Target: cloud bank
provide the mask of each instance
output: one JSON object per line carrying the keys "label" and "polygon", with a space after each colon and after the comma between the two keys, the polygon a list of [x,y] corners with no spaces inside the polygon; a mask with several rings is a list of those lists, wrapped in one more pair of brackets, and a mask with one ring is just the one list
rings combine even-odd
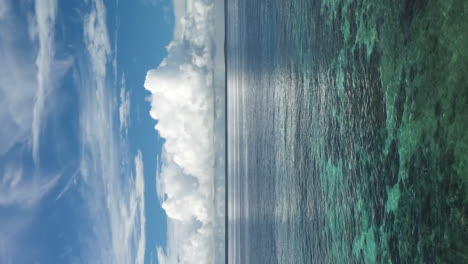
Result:
{"label": "cloud bank", "polygon": [[167,46],[168,56],[157,68],[148,72],[145,81],[145,88],[152,93],[150,114],[157,122],[155,128],[165,140],[161,161],[161,166],[156,179],[159,198],[168,217],[168,245],[166,249],[158,248],[158,263],[215,263],[224,261],[223,253],[224,245],[224,151],[224,111],[224,75],[222,45],[218,40],[224,38],[224,33],[214,26],[219,9],[223,10],[222,2],[197,0],[189,1],[175,1],[174,3],[174,16],[176,20],[173,41]]}

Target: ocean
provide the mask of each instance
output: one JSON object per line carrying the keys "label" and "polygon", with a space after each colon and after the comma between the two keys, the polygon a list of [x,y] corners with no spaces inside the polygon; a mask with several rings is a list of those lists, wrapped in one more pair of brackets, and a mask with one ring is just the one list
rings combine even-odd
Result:
{"label": "ocean", "polygon": [[227,164],[227,259],[229,263],[461,263],[468,263],[468,0],[395,0],[391,1],[353,0],[227,0],[226,5]]}

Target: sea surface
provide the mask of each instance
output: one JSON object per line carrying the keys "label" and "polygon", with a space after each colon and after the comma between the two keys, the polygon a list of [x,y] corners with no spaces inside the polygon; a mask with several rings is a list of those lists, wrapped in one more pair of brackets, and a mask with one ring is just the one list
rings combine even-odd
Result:
{"label": "sea surface", "polygon": [[386,1],[364,0],[227,0],[226,45],[228,129],[228,263],[350,263],[468,263],[468,0],[398,0]]}

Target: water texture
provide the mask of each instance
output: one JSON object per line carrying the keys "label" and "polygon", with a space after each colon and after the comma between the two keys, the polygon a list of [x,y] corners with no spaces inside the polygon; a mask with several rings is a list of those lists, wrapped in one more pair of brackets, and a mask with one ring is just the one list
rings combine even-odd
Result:
{"label": "water texture", "polygon": [[468,0],[413,0],[409,1],[337,0],[324,1],[314,0],[228,0],[227,5],[227,41],[226,45],[228,104],[228,260],[234,263],[468,263]]}

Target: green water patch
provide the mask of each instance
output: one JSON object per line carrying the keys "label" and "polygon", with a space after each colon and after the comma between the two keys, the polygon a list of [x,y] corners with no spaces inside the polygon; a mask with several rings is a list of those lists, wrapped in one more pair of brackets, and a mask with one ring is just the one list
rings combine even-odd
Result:
{"label": "green water patch", "polygon": [[[345,259],[351,257],[355,263],[461,263],[468,261],[468,40],[468,1],[455,0],[447,1],[349,1],[331,0],[313,4],[320,7],[320,12],[314,12],[312,18],[306,14],[311,10],[296,3],[291,24],[296,26],[292,40],[298,44],[292,54],[302,70],[310,79],[312,118],[317,117],[316,124],[311,126],[311,130],[320,130],[314,142],[314,148],[327,153],[316,157],[328,157],[320,173],[328,194],[327,225],[333,239],[332,252],[336,263],[346,263]],[[343,194],[354,204],[342,201]],[[352,239],[344,233],[352,232]],[[313,30],[305,30],[308,24]]]}

